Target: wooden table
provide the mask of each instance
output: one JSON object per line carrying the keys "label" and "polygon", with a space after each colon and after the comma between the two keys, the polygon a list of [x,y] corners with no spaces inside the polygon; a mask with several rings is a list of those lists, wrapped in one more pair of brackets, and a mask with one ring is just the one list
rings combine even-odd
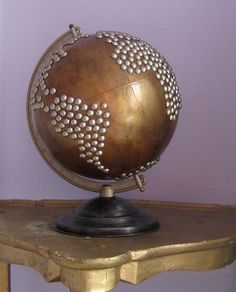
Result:
{"label": "wooden table", "polygon": [[58,216],[81,203],[81,201],[38,201],[9,200],[0,202],[0,292],[10,292],[10,283],[9,268],[10,264],[18,264],[28,266],[39,271],[48,282],[61,281],[73,292],[99,292],[110,291],[121,280],[135,284],[161,272],[172,270],[209,270],[223,267],[233,262],[236,257],[236,206],[202,205],[164,202],[144,201],[135,201],[133,202],[159,218],[161,229],[154,232],[136,236],[116,239],[112,238],[95,238],[71,236],[58,233],[54,229],[55,221]]}

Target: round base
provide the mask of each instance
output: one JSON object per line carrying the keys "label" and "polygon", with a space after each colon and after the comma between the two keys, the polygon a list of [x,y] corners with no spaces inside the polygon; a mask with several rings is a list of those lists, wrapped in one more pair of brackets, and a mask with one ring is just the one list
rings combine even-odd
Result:
{"label": "round base", "polygon": [[160,227],[157,220],[150,215],[136,207],[127,200],[117,197],[98,197],[82,204],[81,206],[62,216],[57,220],[56,229],[61,232],[75,235],[97,237],[115,237],[128,236],[153,231]]}

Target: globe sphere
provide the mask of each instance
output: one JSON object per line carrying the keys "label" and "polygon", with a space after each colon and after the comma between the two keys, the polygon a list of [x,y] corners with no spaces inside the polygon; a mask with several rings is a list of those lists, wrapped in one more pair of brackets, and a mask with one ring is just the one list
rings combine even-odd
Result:
{"label": "globe sphere", "polygon": [[78,31],[75,33],[68,32],[55,41],[43,55],[36,67],[30,83],[27,105],[30,128],[36,145],[48,163],[58,172],[62,175],[67,172],[93,179],[110,180],[119,180],[126,179],[145,170],[155,164],[171,139],[175,130],[181,105],[181,99],[174,72],[166,60],[152,46],[138,38],[125,33],[109,31],[100,31],[93,35],[84,35]]}

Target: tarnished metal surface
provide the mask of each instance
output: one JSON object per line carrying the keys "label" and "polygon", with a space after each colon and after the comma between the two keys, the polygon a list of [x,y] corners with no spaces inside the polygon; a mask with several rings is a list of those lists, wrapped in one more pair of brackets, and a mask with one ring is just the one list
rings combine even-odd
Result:
{"label": "tarnished metal surface", "polygon": [[[80,180],[79,176],[97,179],[125,179],[145,170],[155,164],[171,139],[176,126],[178,113],[181,106],[181,101],[174,74],[170,66],[160,54],[148,44],[134,37],[124,34],[112,32],[99,32],[95,35],[83,35],[80,31],[71,26],[71,30],[59,38],[45,53],[40,60],[33,74],[29,89],[27,107],[30,128],[37,147],[50,166],[66,179],[79,186],[87,188],[86,182]],[[135,182],[121,184],[117,189],[125,190],[136,187]],[[88,188],[97,190],[98,186],[88,183]]]}

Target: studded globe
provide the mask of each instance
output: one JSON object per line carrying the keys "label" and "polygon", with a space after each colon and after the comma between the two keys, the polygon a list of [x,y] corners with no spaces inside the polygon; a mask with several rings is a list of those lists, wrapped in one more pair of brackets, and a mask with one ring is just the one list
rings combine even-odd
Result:
{"label": "studded globe", "polygon": [[170,66],[157,50],[147,43],[138,38],[125,33],[105,31],[100,31],[93,35],[85,35],[74,29],[74,33],[66,33],[53,43],[44,54],[36,67],[29,87],[28,106],[28,116],[32,135],[37,146],[45,159],[57,172],[66,177],[66,172],[94,179],[122,180],[144,171],[156,163],[169,142],[175,130],[181,105],[181,100],[175,76]]}

